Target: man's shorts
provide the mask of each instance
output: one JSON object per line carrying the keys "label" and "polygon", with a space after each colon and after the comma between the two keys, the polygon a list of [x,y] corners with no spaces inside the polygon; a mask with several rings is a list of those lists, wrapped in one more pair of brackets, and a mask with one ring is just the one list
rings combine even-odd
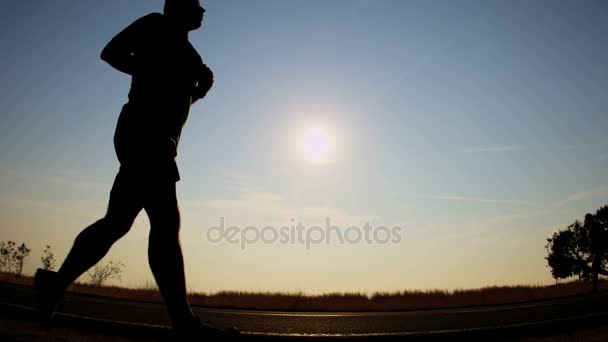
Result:
{"label": "man's shorts", "polygon": [[161,161],[121,160],[120,172],[126,173],[130,179],[135,179],[141,182],[147,183],[164,182],[171,182],[175,183],[180,180],[180,176],[177,164],[174,158],[168,161]]}
{"label": "man's shorts", "polygon": [[109,210],[117,210],[123,213],[130,213],[135,215],[142,209],[168,208],[177,205],[176,183],[170,175],[157,172],[153,173],[130,169],[124,166],[121,166],[116,176],[111,190]]}
{"label": "man's shorts", "polygon": [[114,143],[115,151],[121,166],[121,171],[124,170],[139,179],[156,181],[165,180],[176,182],[180,180],[179,171],[175,160],[176,152],[176,146],[166,133],[154,123],[154,113],[141,108],[126,103],[121,112],[114,137]]}

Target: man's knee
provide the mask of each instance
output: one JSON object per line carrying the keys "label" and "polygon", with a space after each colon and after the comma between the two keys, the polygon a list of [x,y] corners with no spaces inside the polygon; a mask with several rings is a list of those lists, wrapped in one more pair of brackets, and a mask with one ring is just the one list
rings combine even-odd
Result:
{"label": "man's knee", "polygon": [[151,221],[151,233],[150,231],[151,236],[157,237],[167,241],[171,241],[179,238],[180,224],[179,216],[169,215],[171,216],[165,216],[161,218],[157,218]]}
{"label": "man's knee", "polygon": [[165,220],[159,221],[151,222],[151,234],[158,236],[160,236],[164,239],[173,239],[179,236],[180,227],[179,220]]}
{"label": "man's knee", "polygon": [[180,227],[180,214],[179,209],[176,203],[161,203],[163,204],[151,205],[146,207],[146,211],[149,217],[152,230],[164,231],[168,233],[174,232],[178,232]]}

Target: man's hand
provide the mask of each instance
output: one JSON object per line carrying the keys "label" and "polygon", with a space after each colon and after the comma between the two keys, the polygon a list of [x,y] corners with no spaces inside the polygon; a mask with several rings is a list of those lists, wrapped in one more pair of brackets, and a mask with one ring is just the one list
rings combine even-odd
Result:
{"label": "man's hand", "polygon": [[204,98],[208,92],[212,88],[214,81],[214,76],[212,71],[207,65],[203,64],[197,76],[197,84],[195,88],[192,96],[193,100],[192,103],[194,103],[200,99]]}

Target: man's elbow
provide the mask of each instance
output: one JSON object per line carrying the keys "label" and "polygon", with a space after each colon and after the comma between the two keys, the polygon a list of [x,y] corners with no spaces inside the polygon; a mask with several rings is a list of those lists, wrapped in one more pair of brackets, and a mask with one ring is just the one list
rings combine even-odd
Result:
{"label": "man's elbow", "polygon": [[105,46],[100,55],[101,60],[105,61],[106,62],[111,65],[113,65],[120,55],[120,51],[111,41],[109,44]]}
{"label": "man's elbow", "polygon": [[104,48],[101,53],[100,55],[100,59],[105,62],[108,63],[109,63],[110,57],[110,53],[109,53],[107,48]]}

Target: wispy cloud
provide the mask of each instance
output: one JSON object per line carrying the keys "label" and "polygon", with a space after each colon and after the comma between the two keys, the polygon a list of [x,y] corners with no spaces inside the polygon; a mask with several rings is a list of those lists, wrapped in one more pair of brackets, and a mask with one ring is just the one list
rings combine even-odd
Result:
{"label": "wispy cloud", "polygon": [[529,201],[508,199],[497,199],[477,197],[473,197],[454,195],[423,195],[418,198],[425,199],[448,201],[474,202],[483,203],[511,204],[516,204],[529,205],[534,204]]}
{"label": "wispy cloud", "polygon": [[579,192],[573,193],[559,200],[552,203],[549,207],[560,207],[572,202],[574,202],[597,196],[608,194],[608,186],[603,186],[595,189],[588,190]]}
{"label": "wispy cloud", "polygon": [[85,191],[98,190],[109,191],[110,183],[102,181],[100,179],[93,177],[89,174],[72,170],[62,170],[57,173],[49,175],[35,170],[22,169],[20,170],[4,167],[0,167],[0,179],[16,184],[19,183],[26,182],[30,184],[35,183],[44,186],[52,184],[79,190],[87,190]]}
{"label": "wispy cloud", "polygon": [[479,229],[484,229],[499,224],[521,220],[529,219],[538,216],[554,214],[559,209],[569,204],[591,198],[608,195],[608,186],[601,186],[594,189],[573,193],[565,196],[557,200],[537,206],[531,209],[509,213],[502,214],[475,220],[474,222],[470,224],[470,227],[475,227]]}
{"label": "wispy cloud", "polygon": [[109,190],[108,187],[112,184],[107,184],[94,180],[71,179],[63,177],[49,177],[48,181],[58,185],[65,186],[81,190]]}
{"label": "wispy cloud", "polygon": [[517,145],[501,145],[497,146],[479,146],[466,148],[461,151],[467,153],[491,153],[508,152],[521,151],[526,149],[526,147]]}
{"label": "wispy cloud", "polygon": [[62,209],[56,205],[44,200],[32,199],[20,197],[4,196],[0,196],[0,204],[4,207],[12,206],[32,208],[40,208],[56,210]]}
{"label": "wispy cloud", "polygon": [[2,209],[12,211],[18,215],[39,215],[43,212],[53,212],[61,215],[67,217],[85,218],[90,219],[92,208],[98,207],[100,203],[88,201],[89,202],[77,201],[58,201],[54,202],[46,200],[34,198],[29,198],[21,196],[0,195],[0,206]]}
{"label": "wispy cloud", "polygon": [[253,222],[273,224],[279,222],[288,222],[292,219],[310,223],[323,223],[327,217],[337,224],[363,224],[374,219],[374,215],[354,215],[339,208],[319,206],[299,206],[292,203],[281,194],[265,191],[248,182],[249,178],[245,175],[232,174],[228,178],[228,182],[240,191],[233,198],[223,199],[215,199],[195,201],[181,201],[182,207],[208,209],[218,215],[231,215],[225,219]]}
{"label": "wispy cloud", "polygon": [[226,216],[227,212],[232,217],[227,217],[228,221],[234,219],[251,221],[252,223],[263,221],[263,223],[273,224],[277,222],[288,222],[292,219],[299,221],[311,223],[323,223],[329,217],[331,221],[340,224],[362,224],[372,221],[374,217],[370,215],[353,215],[341,209],[332,207],[301,207],[291,205],[288,200],[278,194],[263,192],[251,192],[232,199],[224,199],[182,202],[183,207],[192,207],[210,209],[219,215]]}

